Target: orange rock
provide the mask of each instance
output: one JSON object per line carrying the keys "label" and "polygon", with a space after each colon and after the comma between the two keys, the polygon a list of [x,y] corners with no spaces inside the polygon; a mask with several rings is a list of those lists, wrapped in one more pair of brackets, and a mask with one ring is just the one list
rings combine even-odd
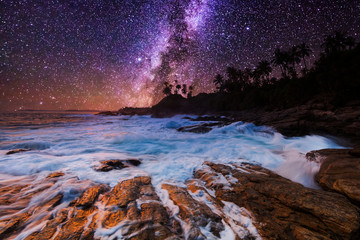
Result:
{"label": "orange rock", "polygon": [[14,216],[9,219],[5,220],[1,220],[0,237],[0,239],[4,239],[20,231],[24,228],[24,224],[26,220],[30,217],[30,214],[26,213],[21,213]]}
{"label": "orange rock", "polygon": [[45,178],[55,178],[60,177],[66,175],[62,172],[54,172],[50,174]]}
{"label": "orange rock", "polygon": [[80,207],[87,208],[91,207],[99,195],[105,192],[110,190],[110,189],[107,185],[103,185],[103,184],[101,185],[96,185],[86,190],[76,202],[75,205],[76,207]]}
{"label": "orange rock", "polygon": [[358,155],[359,149],[325,149],[323,150],[315,151],[310,153],[318,156],[318,158],[322,159],[320,169],[318,173],[315,178],[318,183],[325,189],[326,189],[338,192],[346,196],[354,202],[360,206],[360,156]]}
{"label": "orange rock", "polygon": [[178,206],[180,211],[179,215],[183,221],[184,221],[190,226],[189,235],[193,238],[204,237],[200,231],[200,227],[205,227],[210,223],[210,230],[215,236],[220,237],[219,233],[224,230],[224,226],[221,222],[221,218],[213,212],[211,210],[208,206],[193,199],[186,189],[177,186],[166,184],[162,184],[162,189],[168,190],[169,197],[174,203],[174,204]]}
{"label": "orange rock", "polygon": [[[224,201],[231,202],[250,211],[256,219],[255,224],[262,237],[269,239],[304,239],[303,234],[309,237],[307,239],[318,239],[319,236],[324,239],[350,239],[359,235],[360,218],[359,209],[353,205],[344,197],[338,194],[306,188],[299,184],[295,183],[259,166],[244,164],[240,166],[234,165],[232,167],[219,164],[205,163],[208,169],[194,172],[196,177],[206,182],[208,187],[216,191],[216,198]],[[223,183],[219,183],[219,187],[213,176],[220,174],[225,178],[230,176],[237,179],[238,183],[231,183],[231,188],[223,188]]]}

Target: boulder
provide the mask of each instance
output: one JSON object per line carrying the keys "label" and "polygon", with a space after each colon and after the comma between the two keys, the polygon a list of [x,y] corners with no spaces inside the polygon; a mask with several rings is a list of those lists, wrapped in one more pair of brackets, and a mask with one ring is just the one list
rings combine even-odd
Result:
{"label": "boulder", "polygon": [[342,194],[349,198],[353,202],[360,206],[360,157],[358,154],[360,151],[359,149],[325,149],[311,152],[306,156],[314,155],[321,163],[319,171],[316,175],[315,178],[319,185],[325,189],[337,192]]}
{"label": "boulder", "polygon": [[109,160],[101,161],[100,163],[101,165],[94,166],[93,168],[96,172],[97,171],[107,172],[115,169],[120,170],[124,168],[135,166],[137,166],[141,164],[141,161],[137,159],[128,159],[124,160]]}
{"label": "boulder", "polygon": [[195,177],[205,182],[206,189],[214,191],[217,199],[225,202],[234,204],[249,211],[254,218],[253,222],[262,237],[266,239],[355,239],[359,236],[360,218],[359,209],[355,206],[345,197],[337,193],[328,192],[320,190],[309,189],[297,183],[295,183],[259,166],[248,164],[239,164],[225,165],[206,162],[203,168],[195,171]]}

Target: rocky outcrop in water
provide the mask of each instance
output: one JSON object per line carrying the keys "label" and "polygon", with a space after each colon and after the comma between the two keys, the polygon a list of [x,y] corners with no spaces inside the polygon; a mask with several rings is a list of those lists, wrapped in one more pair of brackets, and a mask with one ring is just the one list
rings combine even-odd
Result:
{"label": "rocky outcrop in water", "polygon": [[[27,177],[20,183],[29,182],[21,185],[17,182],[0,182],[0,239],[13,238],[20,235],[25,239],[99,239],[104,236],[122,239],[231,239],[358,239],[360,231],[360,209],[340,193],[310,189],[282,177],[262,167],[245,163],[229,164],[224,165],[205,162],[202,167],[194,172],[194,177],[181,186],[170,183],[163,184],[156,191],[149,176],[141,176],[121,181],[113,187],[88,181],[82,181],[61,172],[55,172],[39,180],[33,176]],[[69,203],[68,186],[77,186],[77,197]],[[328,171],[332,167],[323,167]]]}
{"label": "rocky outcrop in water", "polygon": [[128,159],[124,160],[108,160],[102,161],[101,160],[100,165],[97,165],[92,168],[96,171],[107,172],[116,169],[120,170],[124,168],[130,167],[137,166],[141,164],[141,161],[137,159]]}

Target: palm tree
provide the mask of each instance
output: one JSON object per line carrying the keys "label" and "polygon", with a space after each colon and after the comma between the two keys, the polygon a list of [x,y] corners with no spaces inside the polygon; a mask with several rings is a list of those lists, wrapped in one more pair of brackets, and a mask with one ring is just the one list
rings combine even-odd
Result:
{"label": "palm tree", "polygon": [[350,36],[346,36],[346,33],[338,31],[336,31],[333,35],[329,35],[325,38],[324,42],[321,46],[325,49],[325,53],[328,54],[335,52],[343,51],[344,50],[353,48],[355,44],[355,40],[354,38]]}
{"label": "palm tree", "polygon": [[167,96],[171,95],[172,87],[172,85],[167,82],[164,82],[165,88],[164,86],[163,93]]}
{"label": "palm tree", "polygon": [[253,75],[253,71],[249,68],[245,68],[243,71],[244,83],[245,88],[246,86],[250,85],[251,79]]}
{"label": "palm tree", "polygon": [[238,78],[238,70],[236,68],[232,67],[227,67],[226,71],[228,79],[231,82],[237,82]]}
{"label": "palm tree", "polygon": [[194,87],[192,86],[193,85],[189,86],[189,89],[187,97],[190,98],[192,97],[192,95]]}
{"label": "palm tree", "polygon": [[217,74],[213,82],[215,85],[217,90],[218,89],[220,91],[222,91],[222,87],[224,83],[224,79],[222,75],[221,74]]}
{"label": "palm tree", "polygon": [[271,65],[269,61],[263,60],[264,61],[260,61],[256,67],[256,70],[254,71],[258,71],[261,79],[264,81],[264,80],[268,81],[269,80],[269,76],[272,71]]}
{"label": "palm tree", "polygon": [[283,77],[287,77],[288,62],[287,58],[288,59],[287,53],[280,50],[280,48],[276,48],[275,52],[274,53],[274,60],[273,58],[272,62],[275,66],[279,66]]}
{"label": "palm tree", "polygon": [[292,65],[292,67],[288,69],[291,74],[293,78],[295,78],[297,77],[296,64],[300,63],[301,62],[300,53],[298,46],[293,46],[287,53],[288,58],[287,59],[288,63]]}
{"label": "palm tree", "polygon": [[176,94],[178,94],[181,88],[181,86],[182,85],[178,84],[176,86]]}
{"label": "palm tree", "polygon": [[183,83],[182,88],[181,90],[183,95],[186,96],[187,92],[187,86],[188,85],[184,84]]}
{"label": "palm tree", "polygon": [[175,85],[174,94],[177,95],[179,90],[181,87],[178,83],[177,79],[176,81],[175,79]]}
{"label": "palm tree", "polygon": [[304,64],[305,72],[307,72],[307,66],[306,62],[305,57],[309,57],[312,52],[312,51],[308,45],[305,44],[307,43],[303,43],[299,45],[298,46],[299,54],[302,59]]}

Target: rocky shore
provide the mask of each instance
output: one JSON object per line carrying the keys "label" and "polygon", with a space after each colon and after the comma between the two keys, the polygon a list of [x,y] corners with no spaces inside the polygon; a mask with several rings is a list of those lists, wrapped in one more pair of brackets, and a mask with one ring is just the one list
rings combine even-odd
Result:
{"label": "rocky shore", "polygon": [[[199,94],[198,96],[188,99],[183,98],[179,95],[171,96],[165,98],[159,103],[151,108],[125,108],[115,111],[101,112],[100,115],[150,115],[153,117],[170,117],[177,114],[186,114],[203,115],[212,116],[207,120],[218,122],[218,124],[214,123],[207,125],[194,123],[194,132],[205,132],[211,130],[211,127],[218,125],[225,125],[236,121],[251,122],[257,125],[265,125],[273,127],[279,132],[286,136],[302,136],[312,134],[328,135],[337,137],[345,141],[344,145],[355,146],[360,145],[360,106],[359,102],[352,102],[340,107],[336,107],[330,104],[325,104],[319,100],[313,100],[299,106],[283,109],[268,109],[264,108],[258,109],[250,109],[235,111],[216,111],[210,107],[213,96],[205,94]],[[201,117],[193,119],[195,121],[201,121]],[[221,119],[221,116],[226,117]]]}
{"label": "rocky shore", "polygon": [[[16,182],[0,182],[0,239],[13,239],[17,236],[23,239],[99,239],[106,236],[112,239],[245,239],[360,239],[360,149],[336,150],[332,149],[309,152],[306,156],[309,161],[317,161],[322,165],[315,179],[322,189],[310,189],[289,180],[263,167],[242,162],[227,164],[204,163],[201,168],[195,170],[192,178],[181,186],[170,183],[162,184],[160,189],[155,189],[149,176],[141,176],[121,181],[113,187],[88,181],[82,181],[61,172],[55,172],[42,179],[35,181],[35,176],[29,176],[26,186]],[[47,197],[46,201],[36,202],[39,196],[51,188],[61,189],[61,184],[70,182],[84,187],[74,200],[68,202],[61,190]],[[132,168],[141,163],[134,160],[116,164],[130,164]],[[113,162],[101,162],[105,167],[114,166]],[[113,171],[127,171],[124,169],[115,167]]]}

